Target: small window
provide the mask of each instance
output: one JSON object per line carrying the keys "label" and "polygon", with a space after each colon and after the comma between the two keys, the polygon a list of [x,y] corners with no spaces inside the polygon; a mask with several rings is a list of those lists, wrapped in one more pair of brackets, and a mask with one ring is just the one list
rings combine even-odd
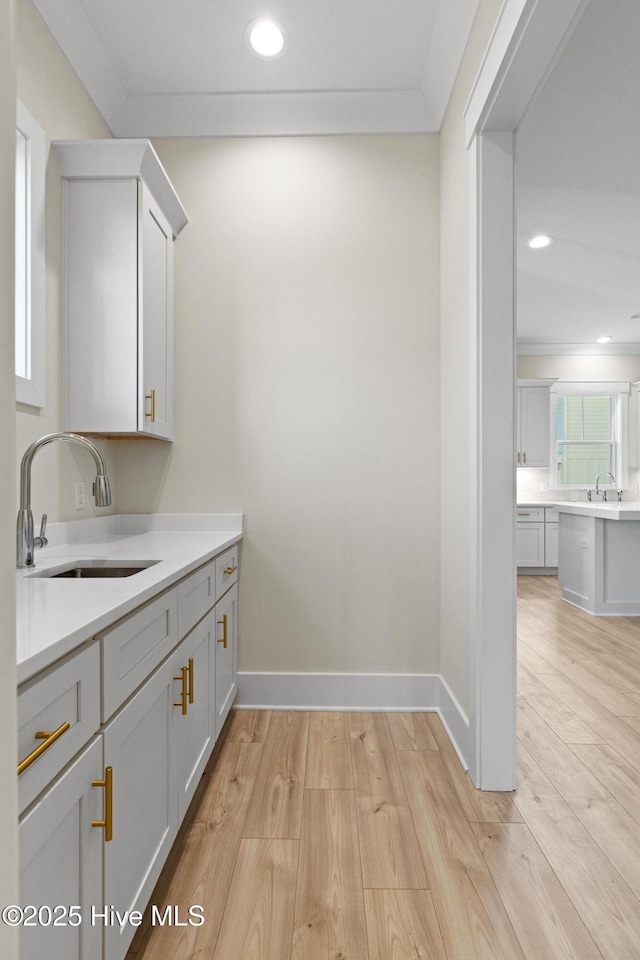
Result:
{"label": "small window", "polygon": [[[614,476],[616,487],[626,486],[627,409],[629,384],[575,384],[559,383],[551,390],[554,401],[552,408],[555,428],[554,437],[555,450],[552,460],[555,477],[550,478],[554,487],[592,487],[598,474],[609,473]],[[610,481],[601,486],[612,485]]]}
{"label": "small window", "polygon": [[22,104],[18,101],[16,130],[15,237],[15,354],[16,398],[19,402],[40,407],[44,406],[45,393],[44,386],[45,328],[44,321],[45,297],[44,201],[45,169],[45,136],[42,129]]}

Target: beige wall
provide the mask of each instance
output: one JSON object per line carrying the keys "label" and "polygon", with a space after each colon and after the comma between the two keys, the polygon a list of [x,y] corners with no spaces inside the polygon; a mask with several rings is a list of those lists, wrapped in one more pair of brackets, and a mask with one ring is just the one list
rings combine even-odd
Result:
{"label": "beige wall", "polygon": [[469,281],[470,261],[470,166],[466,148],[463,111],[503,0],[483,0],[463,61],[441,133],[441,384],[442,438],[441,479],[444,502],[449,506],[441,512],[441,672],[464,711],[469,712],[469,652],[471,587],[470,569],[471,421],[470,367],[471,361]]}
{"label": "beige wall", "polygon": [[[16,472],[23,452],[32,441],[45,434],[62,430],[61,287],[62,252],[62,186],[55,158],[48,148],[51,139],[110,137],[110,131],[30,3],[17,0],[17,96],[43,128],[47,139],[46,204],[46,402],[43,410],[18,404],[16,420],[17,443]],[[94,475],[92,460],[84,452],[71,446],[59,444],[41,451],[34,462],[32,504],[37,525],[41,512],[47,512],[50,521],[82,518],[107,511],[97,511],[89,496],[87,508],[81,512],[74,509],[74,481],[80,479],[90,482]],[[105,455],[109,469],[111,443],[102,441],[98,444]],[[111,470],[114,492],[117,497],[117,483]]]}
{"label": "beige wall", "polygon": [[[0,728],[0,844],[2,867],[0,871],[0,906],[18,902],[18,854],[17,849],[16,708],[15,591],[15,526],[13,457],[3,455],[0,459],[0,594]],[[14,222],[15,102],[14,2],[0,4],[0,168],[3,172],[0,182],[0,449],[12,452],[15,442],[14,405]],[[18,960],[18,931],[0,924],[0,956],[5,960]]]}
{"label": "beige wall", "polygon": [[438,671],[439,443],[438,303],[439,259],[438,136],[158,141],[155,146],[192,221],[176,243],[176,441],[172,446],[131,439],[117,442],[118,510],[205,511],[243,510],[249,526],[243,551],[240,668],[247,671],[430,672]]}

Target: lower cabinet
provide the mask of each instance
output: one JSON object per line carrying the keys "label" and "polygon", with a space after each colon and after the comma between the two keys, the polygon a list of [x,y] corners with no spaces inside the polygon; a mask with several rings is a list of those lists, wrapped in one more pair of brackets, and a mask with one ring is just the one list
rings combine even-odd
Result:
{"label": "lower cabinet", "polygon": [[104,843],[104,900],[98,901],[115,907],[125,922],[108,923],[104,928],[105,960],[122,960],[136,929],[128,920],[131,911],[143,911],[169,852],[177,831],[176,750],[176,727],[174,721],[174,703],[179,685],[174,679],[174,659],[170,658],[142,687],[115,718],[104,728],[104,766],[112,768],[112,838]]}
{"label": "lower cabinet", "polygon": [[237,689],[237,584],[230,588],[223,598],[215,607],[215,613],[217,632],[216,641],[215,690],[216,717],[215,722],[215,736],[218,736],[235,698]]}
{"label": "lower cabinet", "polygon": [[[44,908],[33,925],[22,926],[22,960],[123,960],[136,929],[132,912],[143,914],[237,691],[237,582],[232,579],[214,607],[215,596],[210,592],[209,609],[123,704],[103,686],[102,703],[115,703],[112,714],[76,758],[59,772],[65,761],[64,754],[49,787],[26,810],[20,823],[22,905]],[[82,681],[99,696],[99,642],[103,645],[103,682],[122,689],[118,674],[115,685],[104,667],[107,658],[104,646],[116,635],[133,649],[126,662],[138,664],[142,642],[158,619],[174,623],[173,613],[168,619],[160,597],[123,620],[75,660],[96,676]],[[68,662],[24,686],[23,712],[31,718],[32,688],[40,682],[43,692],[67,688],[51,678],[58,670],[67,684]],[[188,578],[178,585],[178,610],[186,611],[186,599],[194,592]],[[200,594],[212,577],[210,569],[203,580],[198,570],[191,577]],[[60,904],[67,911],[55,925],[46,910]],[[224,553],[225,573],[238,567]],[[39,755],[27,769],[37,770]],[[54,712],[49,725],[58,719]]]}
{"label": "lower cabinet", "polygon": [[102,960],[102,926],[91,922],[91,909],[103,903],[102,884],[103,842],[102,830],[91,825],[101,820],[103,812],[103,791],[92,786],[93,781],[102,778],[102,741],[97,736],[23,818],[19,830],[21,858],[21,903],[25,911],[21,934],[20,960]]}
{"label": "lower cabinet", "polygon": [[550,568],[558,567],[559,559],[559,525],[557,512],[546,509],[545,534],[545,567]]}
{"label": "lower cabinet", "polygon": [[215,710],[216,669],[215,614],[212,610],[193,630],[189,636],[181,645],[173,659],[173,674],[177,694],[174,698],[173,719],[177,735],[177,815],[180,823],[192,798],[216,739]]}
{"label": "lower cabinet", "polygon": [[545,563],[545,553],[544,522],[519,522],[517,524],[517,566],[534,567],[543,567]]}
{"label": "lower cabinet", "polygon": [[558,514],[554,507],[528,506],[522,505],[517,508],[516,515],[516,548],[517,566],[524,568],[541,568],[541,572],[558,567]]}

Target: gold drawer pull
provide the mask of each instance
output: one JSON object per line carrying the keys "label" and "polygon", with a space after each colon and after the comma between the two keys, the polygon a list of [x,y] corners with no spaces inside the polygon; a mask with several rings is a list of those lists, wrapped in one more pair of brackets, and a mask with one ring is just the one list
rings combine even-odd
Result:
{"label": "gold drawer pull", "polygon": [[237,566],[232,566],[224,569],[224,574],[226,575],[230,575],[237,570]]}
{"label": "gold drawer pull", "polygon": [[526,452],[523,452],[522,456],[523,458],[523,464],[526,464],[527,460],[526,456]]}
{"label": "gold drawer pull", "polygon": [[181,669],[181,674],[174,676],[174,680],[181,680],[182,684],[180,701],[174,702],[173,706],[180,706],[181,708],[182,716],[187,715],[189,695],[189,667],[184,665]]}
{"label": "gold drawer pull", "polygon": [[149,400],[151,403],[151,410],[149,413],[145,412],[145,417],[150,419],[152,423],[155,422],[155,397],[156,393],[155,389],[151,389],[151,393],[145,396],[145,400]]}
{"label": "gold drawer pull", "polygon": [[92,787],[101,787],[105,788],[104,812],[104,819],[100,821],[92,821],[92,827],[104,828],[105,832],[104,838],[106,843],[111,841],[113,836],[113,770],[111,766],[106,766],[104,780],[92,780]]}
{"label": "gold drawer pull", "polygon": [[223,637],[218,639],[217,638],[217,642],[223,644],[224,649],[227,649],[227,645],[228,637],[227,633],[228,629],[228,618],[225,613],[222,620],[217,621],[218,625],[223,625]]}
{"label": "gold drawer pull", "polygon": [[17,771],[19,776],[65,733],[70,729],[70,722],[65,722],[53,732],[35,732],[35,738],[43,741],[36,749],[18,764]]}
{"label": "gold drawer pull", "polygon": [[188,666],[187,670],[188,678],[188,700],[189,704],[194,704],[194,662],[193,658],[189,658]]}

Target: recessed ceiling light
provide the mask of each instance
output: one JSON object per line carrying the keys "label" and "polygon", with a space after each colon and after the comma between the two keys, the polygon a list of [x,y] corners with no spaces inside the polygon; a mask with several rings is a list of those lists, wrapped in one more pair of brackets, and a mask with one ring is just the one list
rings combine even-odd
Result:
{"label": "recessed ceiling light", "polygon": [[533,249],[540,249],[544,248],[548,246],[553,242],[553,238],[547,235],[540,234],[533,237],[528,241],[528,246]]}
{"label": "recessed ceiling light", "polygon": [[284,27],[275,21],[267,18],[259,18],[250,22],[245,29],[245,40],[250,50],[258,56],[267,59],[274,59],[284,54],[288,46],[288,34]]}
{"label": "recessed ceiling light", "polygon": [[597,338],[596,342],[602,344],[611,342],[612,338],[611,336],[602,336]]}

